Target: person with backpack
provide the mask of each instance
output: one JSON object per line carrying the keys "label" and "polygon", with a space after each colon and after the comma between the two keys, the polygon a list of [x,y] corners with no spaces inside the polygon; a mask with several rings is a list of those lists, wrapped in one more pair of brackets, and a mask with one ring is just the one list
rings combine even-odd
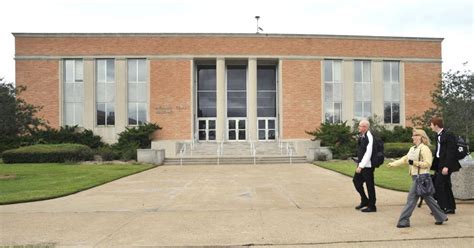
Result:
{"label": "person with backpack", "polygon": [[430,128],[437,133],[436,140],[436,148],[431,170],[435,171],[434,179],[436,194],[435,192],[435,197],[437,200],[439,205],[444,212],[448,214],[455,214],[456,206],[452,190],[451,177],[451,173],[458,171],[461,167],[457,157],[457,141],[456,136],[444,129],[443,119],[435,117],[430,120]]}
{"label": "person with backpack", "polygon": [[[416,185],[415,181],[418,176],[423,175],[427,176],[429,179],[429,172],[433,158],[430,148],[428,147],[430,143],[429,139],[425,131],[420,129],[413,129],[412,137],[414,146],[409,149],[407,155],[393,162],[388,163],[388,167],[399,166],[405,164],[409,164],[409,173],[412,177],[413,182],[408,194],[407,202],[400,216],[397,224],[397,228],[403,228],[410,227],[410,218],[414,210],[420,196],[416,194]],[[443,222],[448,220],[447,216],[441,209],[432,195],[423,196],[423,197],[434,216],[436,225],[441,225]]]}
{"label": "person with backpack", "polygon": [[[361,199],[360,204],[355,207],[356,210],[360,210],[365,213],[377,211],[376,204],[376,196],[374,180],[374,167],[371,162],[373,152],[374,142],[374,137],[369,130],[370,124],[367,120],[361,120],[358,127],[359,133],[357,156],[357,160],[355,160],[357,167],[354,174],[353,179],[353,183],[356,189],[359,194]],[[365,193],[363,185],[365,181],[368,197]]]}

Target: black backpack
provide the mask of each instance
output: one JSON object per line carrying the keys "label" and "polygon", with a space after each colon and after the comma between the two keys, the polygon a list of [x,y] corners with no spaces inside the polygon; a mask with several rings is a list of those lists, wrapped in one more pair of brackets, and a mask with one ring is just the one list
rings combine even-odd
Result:
{"label": "black backpack", "polygon": [[384,161],[384,142],[378,137],[374,135],[373,136],[373,149],[371,159],[371,165],[375,168],[381,167],[379,166],[382,165]]}
{"label": "black backpack", "polygon": [[457,136],[456,139],[456,149],[457,147],[456,154],[456,158],[459,160],[464,159],[469,153],[469,148],[467,144],[461,136]]}

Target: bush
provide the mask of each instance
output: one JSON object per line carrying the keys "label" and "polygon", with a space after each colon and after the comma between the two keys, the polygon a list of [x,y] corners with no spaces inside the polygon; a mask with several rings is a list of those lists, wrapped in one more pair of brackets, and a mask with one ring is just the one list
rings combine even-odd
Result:
{"label": "bush", "polygon": [[84,145],[76,144],[53,144],[51,145],[38,145],[28,146],[6,151],[2,153],[2,156],[4,163],[32,163],[55,162],[77,161],[92,160],[93,158],[93,154],[92,150],[88,147]]}
{"label": "bush", "polygon": [[143,149],[147,149],[151,147],[151,142],[153,133],[157,130],[162,129],[157,124],[151,123],[147,123],[136,127],[126,127],[126,130],[117,135],[119,135],[118,143],[112,145],[112,148],[118,152],[122,160],[129,160],[136,159],[136,150],[140,148]]}
{"label": "bush", "polygon": [[[384,149],[385,157],[392,158],[397,158],[405,156],[408,152],[408,150],[415,144],[411,143],[385,143],[384,145]],[[435,147],[434,145],[429,145],[430,148],[433,154]]]}
{"label": "bush", "polygon": [[103,145],[105,146],[99,147],[96,151],[96,155],[98,155],[105,161],[110,161],[118,159],[120,159],[120,155],[118,151],[114,150],[111,146],[107,145]]}
{"label": "bush", "polygon": [[33,144],[61,144],[68,143],[81,144],[86,145],[93,149],[97,148],[104,145],[102,141],[100,136],[94,134],[91,130],[85,129],[81,130],[82,129],[77,126],[69,126],[61,127],[60,130],[48,127],[44,130],[37,131],[31,136]]}
{"label": "bush", "polygon": [[334,158],[342,159],[346,159],[354,154],[356,150],[356,140],[354,137],[357,133],[351,132],[350,127],[346,125],[346,121],[342,123],[335,123],[333,124],[329,123],[325,123],[321,124],[320,128],[310,132],[306,131],[306,133],[314,136],[315,138],[313,140],[317,139],[321,140],[321,146],[327,146],[331,149]]}

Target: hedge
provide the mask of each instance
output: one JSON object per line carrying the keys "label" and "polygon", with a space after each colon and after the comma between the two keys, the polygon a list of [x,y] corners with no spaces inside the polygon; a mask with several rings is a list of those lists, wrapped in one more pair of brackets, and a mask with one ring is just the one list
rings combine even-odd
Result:
{"label": "hedge", "polygon": [[[385,157],[390,158],[397,158],[402,157],[407,154],[409,149],[415,144],[412,143],[385,143],[384,146],[384,153]],[[430,149],[433,151],[434,148],[431,144]]]}
{"label": "hedge", "polygon": [[3,163],[34,163],[55,162],[78,161],[93,160],[93,153],[91,149],[86,145],[74,144],[41,144],[39,145],[27,146],[5,151],[2,153]]}

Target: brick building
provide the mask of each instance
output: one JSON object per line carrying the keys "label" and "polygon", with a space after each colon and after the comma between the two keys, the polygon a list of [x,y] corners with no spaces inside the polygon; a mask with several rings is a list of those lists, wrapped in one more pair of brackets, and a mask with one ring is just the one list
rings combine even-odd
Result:
{"label": "brick building", "polygon": [[153,121],[164,128],[156,134],[156,139],[171,142],[197,140],[202,141],[235,141],[308,140],[305,130],[313,130],[325,121],[334,122],[366,117],[375,114],[382,117],[386,125],[409,125],[406,119],[430,107],[430,94],[441,73],[441,38],[271,34],[164,34],[154,33],[132,34],[15,33],[16,84],[29,87],[22,97],[30,103],[44,106],[40,114],[53,126],[78,125],[92,130],[108,142],[114,142],[125,127]]}

